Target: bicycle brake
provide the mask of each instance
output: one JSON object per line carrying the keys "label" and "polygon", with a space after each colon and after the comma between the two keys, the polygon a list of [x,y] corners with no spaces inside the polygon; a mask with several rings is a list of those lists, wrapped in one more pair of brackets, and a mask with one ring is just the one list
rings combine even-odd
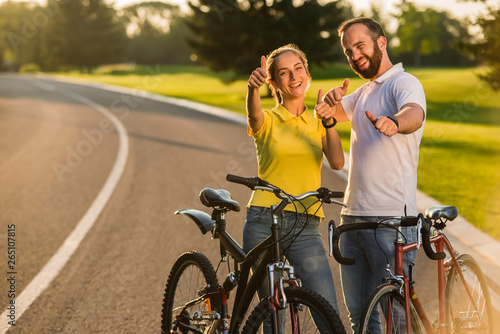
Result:
{"label": "bicycle brake", "polygon": [[270,298],[272,298],[272,302],[276,308],[278,310],[282,310],[287,308],[287,301],[286,296],[284,290],[284,282],[283,278],[280,278],[275,284],[274,292],[274,296]]}

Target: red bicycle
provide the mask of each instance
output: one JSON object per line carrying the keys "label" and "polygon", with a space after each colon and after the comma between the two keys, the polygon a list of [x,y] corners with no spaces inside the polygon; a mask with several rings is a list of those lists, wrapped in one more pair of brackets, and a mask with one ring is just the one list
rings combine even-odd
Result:
{"label": "red bicycle", "polygon": [[[341,234],[348,231],[363,229],[392,228],[398,231],[395,241],[395,266],[393,274],[388,264],[387,269],[389,276],[372,294],[364,310],[358,333],[437,333],[442,334],[475,333],[493,334],[493,316],[489,291],[481,270],[477,262],[470,255],[457,253],[444,233],[447,221],[451,221],[458,216],[458,210],[452,206],[432,206],[426,210],[425,215],[421,214],[416,217],[395,217],[379,222],[368,222],[342,225],[337,228],[330,222],[331,248],[338,263],[349,265],[354,263],[354,259],[342,257],[338,244]],[[407,274],[403,268],[403,254],[409,250],[419,249],[422,244],[429,259],[437,260],[439,308],[439,318],[434,321],[429,320],[414,289],[412,267]],[[419,240],[413,243],[406,243],[400,227],[417,226]]]}

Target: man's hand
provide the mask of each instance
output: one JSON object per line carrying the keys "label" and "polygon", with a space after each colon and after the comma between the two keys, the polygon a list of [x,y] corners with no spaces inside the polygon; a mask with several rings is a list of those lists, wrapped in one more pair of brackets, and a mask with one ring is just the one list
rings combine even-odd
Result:
{"label": "man's hand", "polygon": [[393,136],[394,135],[398,132],[398,128],[394,121],[388,118],[383,116],[381,117],[375,117],[370,111],[366,111],[365,113],[367,117],[372,123],[377,130],[381,133],[389,137]]}
{"label": "man's hand", "polygon": [[261,60],[261,67],[260,67],[253,71],[249,79],[248,83],[249,87],[257,89],[259,89],[267,80],[266,61],[266,57],[262,55]]}
{"label": "man's hand", "polygon": [[344,96],[346,95],[348,88],[349,83],[349,79],[347,78],[346,78],[343,83],[342,87],[338,87],[330,90],[324,97],[324,101],[329,104],[332,108],[339,104]]}

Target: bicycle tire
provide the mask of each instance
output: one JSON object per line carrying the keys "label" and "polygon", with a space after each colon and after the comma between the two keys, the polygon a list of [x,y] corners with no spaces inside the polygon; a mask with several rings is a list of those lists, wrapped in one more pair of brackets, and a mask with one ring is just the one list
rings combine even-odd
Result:
{"label": "bicycle tire", "polygon": [[474,311],[468,294],[455,266],[452,266],[448,274],[445,293],[448,334],[461,333],[465,332],[470,333],[493,333],[493,317],[491,301],[488,287],[481,270],[478,264],[473,257],[467,254],[462,254],[457,257],[465,279],[473,296],[472,301],[477,303],[478,309]]}
{"label": "bicycle tire", "polygon": [[[405,310],[406,302],[404,298],[400,293],[399,286],[387,283],[380,286],[372,293],[364,310],[358,329],[358,334],[377,333],[407,333],[406,328],[406,323]],[[412,304],[410,302],[410,317],[412,334],[424,333],[417,313]],[[373,324],[372,318],[377,320],[378,323],[377,328],[372,328],[377,324]],[[387,304],[392,303],[391,312],[388,312]]]}
{"label": "bicycle tire", "polygon": [[[285,333],[291,333],[291,326],[292,312],[297,312],[300,326],[298,333],[302,334],[311,333],[320,333],[313,320],[310,311],[314,312],[317,316],[316,319],[320,319],[325,327],[322,333],[337,334],[346,334],[345,329],[338,314],[328,302],[321,296],[312,290],[302,287],[287,287],[284,290],[288,305],[286,318]],[[253,310],[247,320],[241,333],[248,334],[256,334],[265,320],[270,318],[270,308],[268,299],[264,297]]]}
{"label": "bicycle tire", "polygon": [[[174,264],[168,278],[165,290],[162,309],[162,333],[171,333],[176,318],[174,312],[179,312],[182,310],[176,308],[183,306],[188,302],[198,298],[200,289],[206,287],[208,291],[217,291],[219,286],[215,271],[210,261],[204,254],[193,251],[189,251],[180,255]],[[193,321],[192,315],[197,311],[205,311],[209,310],[207,303],[201,302],[189,308],[185,314],[179,316],[190,325],[199,329],[203,332],[207,326],[211,326],[212,322],[202,321]],[[210,310],[220,310],[221,300],[217,298],[210,298]],[[182,334],[186,331],[179,330]]]}

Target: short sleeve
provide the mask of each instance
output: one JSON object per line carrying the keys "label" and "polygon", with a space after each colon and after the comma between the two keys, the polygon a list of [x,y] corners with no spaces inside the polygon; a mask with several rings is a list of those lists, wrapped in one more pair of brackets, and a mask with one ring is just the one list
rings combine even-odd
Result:
{"label": "short sleeve", "polygon": [[394,84],[394,94],[398,110],[401,110],[403,106],[409,103],[415,103],[421,106],[425,114],[426,112],[426,104],[425,93],[422,85],[418,79],[412,75],[408,74],[405,76],[401,76],[401,79],[396,80]]}
{"label": "short sleeve", "polygon": [[263,110],[264,114],[264,122],[262,126],[258,131],[254,133],[251,128],[247,125],[247,134],[257,139],[262,136],[262,134],[266,132],[268,129],[270,125],[270,115],[268,110]]}

